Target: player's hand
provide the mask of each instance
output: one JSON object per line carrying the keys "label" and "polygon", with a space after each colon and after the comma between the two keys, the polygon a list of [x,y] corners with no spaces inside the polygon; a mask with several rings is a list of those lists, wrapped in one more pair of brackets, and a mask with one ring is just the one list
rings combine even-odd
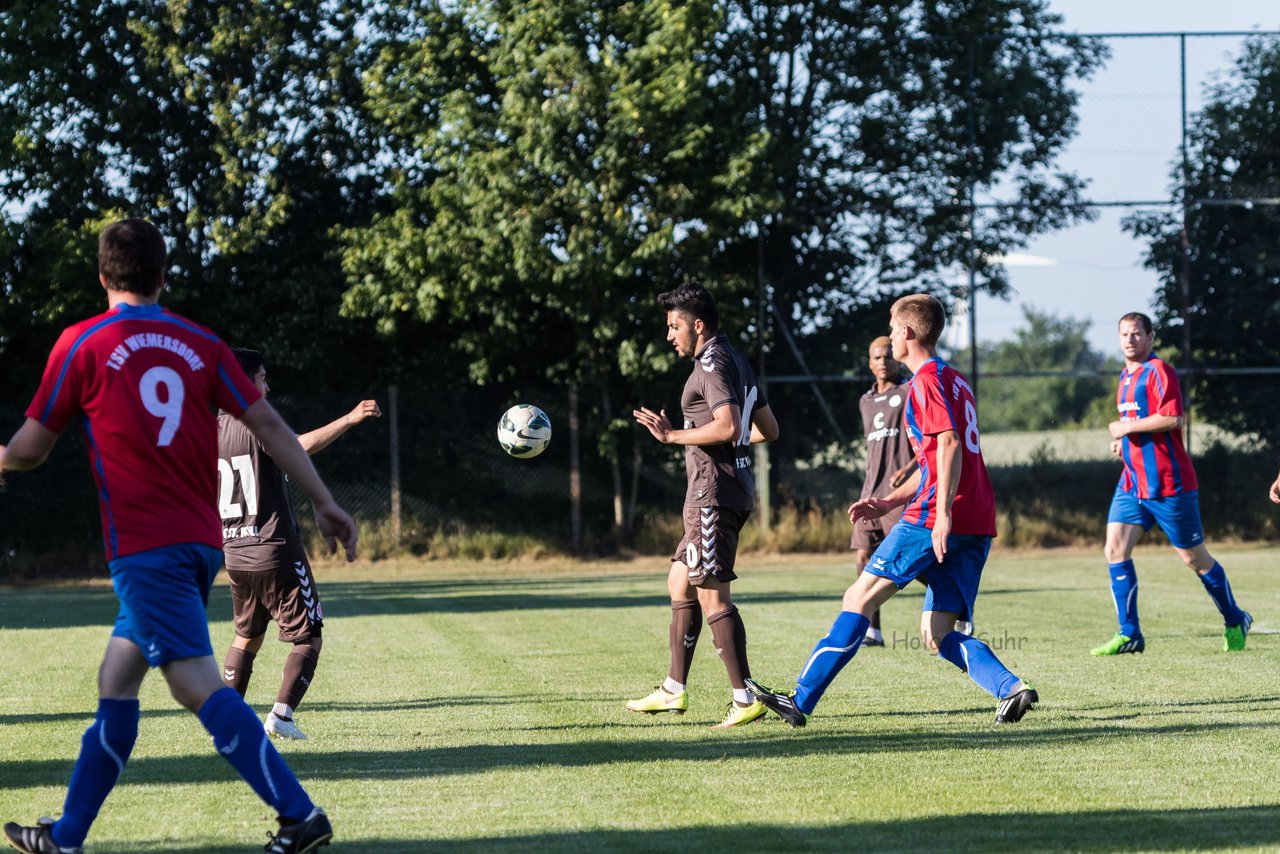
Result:
{"label": "player's hand", "polygon": [[347,418],[352,425],[357,424],[370,417],[381,417],[382,413],[376,401],[372,400],[363,400],[348,414]]}
{"label": "player's hand", "polygon": [[934,525],[932,531],[932,542],[934,554],[939,563],[943,562],[947,549],[947,539],[950,533],[951,523],[949,515],[938,512],[935,516]]}
{"label": "player's hand", "polygon": [[356,555],[358,533],[354,520],[331,499],[327,502],[314,504],[315,517],[325,545],[326,553],[331,555],[336,552],[338,543],[342,545],[348,562],[353,561]]}
{"label": "player's hand", "polygon": [[671,442],[671,435],[673,428],[664,409],[659,412],[655,412],[642,406],[639,410],[633,410],[633,416],[635,420],[647,429],[660,442],[667,444]]}
{"label": "player's hand", "polygon": [[[1274,503],[1280,504],[1280,476],[1278,476],[1276,480],[1270,487],[1270,500]],[[0,484],[2,484],[2,473],[0,473]],[[0,451],[0,455],[2,455],[2,451]]]}
{"label": "player's hand", "polygon": [[1118,458],[1123,458],[1123,444],[1121,439],[1113,439],[1110,445],[1110,448],[1112,455]]}
{"label": "player's hand", "polygon": [[880,518],[894,508],[883,498],[868,498],[853,503],[848,510],[849,517],[851,524],[863,519],[871,520]]}
{"label": "player's hand", "polygon": [[907,481],[915,469],[914,464],[910,464],[898,470],[893,474],[890,480],[890,487],[897,488]]}
{"label": "player's hand", "polygon": [[1118,440],[1130,434],[1129,423],[1123,420],[1112,421],[1108,426],[1109,433],[1114,439]]}

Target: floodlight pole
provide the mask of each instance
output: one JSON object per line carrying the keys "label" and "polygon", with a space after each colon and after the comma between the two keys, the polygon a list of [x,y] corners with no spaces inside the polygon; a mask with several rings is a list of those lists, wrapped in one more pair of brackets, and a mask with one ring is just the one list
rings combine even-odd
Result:
{"label": "floodlight pole", "polygon": [[[767,401],[766,354],[765,322],[769,316],[766,305],[767,291],[764,272],[765,256],[764,229],[764,216],[757,221],[757,312],[756,323],[757,353],[759,370],[757,378],[760,396]],[[755,458],[757,503],[759,527],[762,534],[768,535],[771,524],[771,494],[770,461],[767,441],[755,444]]]}
{"label": "floodlight pole", "polygon": [[1180,238],[1180,278],[1182,326],[1182,358],[1184,375],[1187,379],[1182,389],[1185,422],[1184,437],[1187,453],[1192,451],[1192,423],[1191,418],[1193,363],[1191,345],[1189,234],[1190,206],[1190,169],[1188,139],[1187,110],[1186,32],[1179,35],[1180,51],[1181,117],[1182,219]]}
{"label": "floodlight pole", "polygon": [[968,112],[967,129],[968,141],[966,163],[967,169],[966,184],[968,200],[968,229],[966,250],[968,327],[970,352],[969,381],[976,398],[978,387],[978,353],[976,323],[976,221],[975,188],[976,144],[975,90],[977,38],[971,37],[968,42],[967,85],[966,93]]}

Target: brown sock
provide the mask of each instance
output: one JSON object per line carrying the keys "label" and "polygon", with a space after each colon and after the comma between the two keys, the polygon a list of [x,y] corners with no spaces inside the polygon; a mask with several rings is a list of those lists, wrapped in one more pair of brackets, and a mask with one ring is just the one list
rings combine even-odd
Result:
{"label": "brown sock", "polygon": [[228,651],[224,661],[222,676],[224,682],[238,692],[241,697],[245,696],[253,670],[253,663],[255,659],[255,653],[233,646]]}
{"label": "brown sock", "polygon": [[744,678],[751,676],[747,660],[745,627],[736,606],[731,606],[707,618],[707,622],[711,629],[716,647],[728,674],[731,685],[734,689],[745,689]]}
{"label": "brown sock", "polygon": [[281,703],[295,709],[306,693],[316,669],[320,652],[317,639],[309,639],[295,644],[285,663],[283,679],[276,702]]}
{"label": "brown sock", "polygon": [[687,683],[692,660],[703,621],[701,608],[696,600],[684,600],[672,603],[672,619],[669,631],[669,639],[671,659],[668,677],[682,684]]}

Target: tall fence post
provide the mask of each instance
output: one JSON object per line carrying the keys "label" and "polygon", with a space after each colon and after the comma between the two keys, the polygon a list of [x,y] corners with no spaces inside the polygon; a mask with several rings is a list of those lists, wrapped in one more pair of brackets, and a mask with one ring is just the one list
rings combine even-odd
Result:
{"label": "tall fence post", "polygon": [[401,542],[401,482],[400,459],[400,440],[398,422],[398,386],[392,383],[388,388],[389,455],[390,459],[390,517],[392,538],[398,547]]}

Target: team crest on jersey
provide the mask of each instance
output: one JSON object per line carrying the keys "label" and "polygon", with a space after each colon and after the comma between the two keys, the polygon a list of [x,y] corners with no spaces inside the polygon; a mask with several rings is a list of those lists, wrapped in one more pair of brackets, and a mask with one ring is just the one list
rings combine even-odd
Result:
{"label": "team crest on jersey", "polygon": [[894,393],[889,399],[888,403],[891,408],[896,408],[902,403],[902,399],[900,394]]}

